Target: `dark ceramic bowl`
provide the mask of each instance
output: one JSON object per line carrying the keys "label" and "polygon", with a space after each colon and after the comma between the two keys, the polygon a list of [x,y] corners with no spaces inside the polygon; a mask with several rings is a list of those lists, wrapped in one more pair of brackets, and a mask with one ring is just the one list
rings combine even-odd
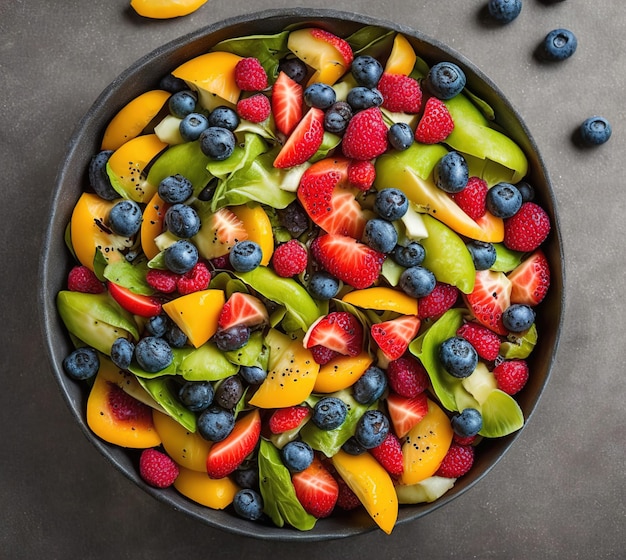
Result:
{"label": "dark ceramic bowl", "polygon": [[[493,107],[499,122],[526,152],[530,166],[528,179],[535,187],[540,204],[548,211],[552,222],[552,232],[544,247],[552,268],[552,285],[546,300],[542,303],[538,328],[541,334],[540,342],[531,356],[532,377],[517,399],[528,421],[549,378],[559,338],[564,298],[564,276],[559,224],[550,180],[536,145],[521,118],[493,82],[463,56],[435,40],[404,26],[355,14],[335,11],[295,8],[290,10],[267,11],[234,18],[208,26],[165,45],[139,60],[115,80],[100,96],[79,124],[71,140],[64,160],[61,165],[51,203],[51,216],[41,263],[42,288],[40,294],[44,335],[53,371],[68,406],[87,437],[112,464],[141,488],[161,501],[203,523],[242,535],[274,540],[316,540],[353,536],[376,528],[366,513],[320,520],[312,531],[306,532],[251,523],[225,511],[212,510],[191,502],[172,489],[155,491],[139,478],[134,457],[122,448],[105,443],[91,433],[85,419],[87,393],[84,386],[69,379],[63,371],[62,360],[71,350],[70,340],[55,309],[55,294],[64,287],[68,270],[71,264],[63,233],[74,205],[86,183],[86,170],[91,157],[99,150],[99,143],[106,125],[119,109],[136,96],[157,85],[159,78],[187,60],[208,51],[214,44],[229,37],[279,32],[288,26],[319,26],[345,37],[364,25],[379,25],[406,34],[418,54],[429,63],[445,60],[453,61],[465,70],[469,89]],[[504,455],[519,435],[520,431],[510,436],[481,443],[475,464],[469,473],[457,481],[453,489],[435,503],[400,507],[398,523],[414,522],[465,492],[485,476]]]}

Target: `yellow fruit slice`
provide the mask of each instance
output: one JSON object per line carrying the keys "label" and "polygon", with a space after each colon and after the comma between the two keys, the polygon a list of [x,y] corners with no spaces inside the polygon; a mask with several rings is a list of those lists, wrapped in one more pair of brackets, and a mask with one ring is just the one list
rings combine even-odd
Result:
{"label": "yellow fruit slice", "polygon": [[354,357],[350,356],[338,356],[334,358],[329,362],[321,366],[314,385],[314,392],[325,393],[331,393],[345,389],[353,385],[363,374],[371,364],[373,359],[366,351]]}
{"label": "yellow fruit slice", "polygon": [[239,488],[228,476],[220,479],[212,479],[205,473],[188,469],[184,467],[179,467],[179,474],[174,483],[174,487],[183,495],[197,503],[213,509],[223,509],[229,506],[232,502]]}
{"label": "yellow fruit slice", "polygon": [[417,58],[413,48],[405,36],[399,33],[395,36],[391,53],[385,65],[385,73],[408,75],[412,72]]}
{"label": "yellow fruit slice", "polygon": [[346,294],[341,300],[361,308],[386,311],[392,311],[407,315],[417,315],[418,311],[418,304],[417,299],[413,298],[402,292],[386,287],[375,287],[355,290]]}
{"label": "yellow fruit slice", "polygon": [[225,302],[225,296],[222,290],[209,289],[195,292],[177,298],[166,303],[161,307],[185,334],[194,347],[198,348],[210,339],[217,330],[219,314]]}
{"label": "yellow fruit slice", "polygon": [[161,110],[167,102],[170,96],[169,92],[162,90],[151,90],[140,95],[131,101],[120,110],[111,120],[105,130],[101,146],[102,150],[116,150],[129,140],[138,136],[150,122]]}
{"label": "yellow fruit slice", "polygon": [[390,476],[372,455],[366,452],[360,455],[351,455],[341,450],[332,457],[332,462],[338,473],[363,504],[366,510],[379,527],[386,533],[390,534],[396,522],[398,513],[398,502],[394,484]]}
{"label": "yellow fruit slice", "polygon": [[156,19],[165,19],[178,17],[187,15],[192,13],[205,4],[207,0],[131,0],[130,5],[140,16]]}
{"label": "yellow fruit slice", "polygon": [[241,220],[244,228],[248,234],[248,240],[258,243],[262,250],[263,257],[260,264],[265,266],[269,264],[274,250],[274,239],[271,222],[263,208],[259,205],[242,205],[229,208]]}
{"label": "yellow fruit slice", "polygon": [[148,259],[154,258],[160,251],[154,240],[164,231],[164,220],[166,211],[168,206],[160,197],[156,192],[144,209],[140,232],[141,244],[144,253]]}

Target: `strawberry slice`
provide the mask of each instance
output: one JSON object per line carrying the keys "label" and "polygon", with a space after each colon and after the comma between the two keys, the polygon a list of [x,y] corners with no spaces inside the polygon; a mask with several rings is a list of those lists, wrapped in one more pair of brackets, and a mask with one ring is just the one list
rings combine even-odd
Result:
{"label": "strawberry slice", "polygon": [[316,457],[308,468],[299,473],[292,475],[292,481],[298,501],[307,512],[317,518],[323,518],[329,516],[333,510],[337,501],[339,490],[337,482],[330,472],[325,468],[320,460]]}
{"label": "strawberry slice", "polygon": [[218,317],[218,327],[221,329],[227,329],[235,325],[242,324],[251,327],[269,323],[269,318],[267,310],[264,304],[255,296],[242,292],[234,292],[225,303]]}
{"label": "strawberry slice", "polygon": [[304,105],[303,98],[303,90],[302,86],[289,77],[286,73],[281,71],[277,79],[272,88],[271,100],[272,110],[276,127],[279,131],[286,135],[290,135],[302,118]]}
{"label": "strawberry slice", "polygon": [[310,409],[306,406],[298,405],[275,410],[270,417],[268,423],[271,433],[278,434],[297,429],[310,415]]}
{"label": "strawberry slice", "polygon": [[347,284],[357,289],[367,288],[376,281],[381,271],[385,256],[353,238],[337,234],[326,234],[319,237],[313,242],[311,247],[313,256],[325,270]]}
{"label": "strawberry slice", "polygon": [[401,442],[394,433],[389,432],[383,442],[379,445],[371,449],[370,452],[374,457],[392,477],[399,477],[404,471],[404,467]]}
{"label": "strawberry slice", "polygon": [[366,221],[363,211],[355,197],[359,190],[350,185],[348,177],[351,164],[350,160],[343,158],[326,158],[315,163],[305,171],[301,179],[297,194],[299,201],[313,222],[329,233],[345,235],[357,239],[362,237]]}
{"label": "strawberry slice", "polygon": [[512,285],[511,290],[511,303],[522,304],[526,304],[532,306],[539,304],[544,298],[548,290],[551,278],[548,261],[543,251],[539,249],[534,252],[515,268],[508,276],[508,278]]}
{"label": "strawberry slice", "polygon": [[421,323],[419,317],[407,315],[379,323],[373,324],[371,328],[371,335],[385,356],[390,360],[395,360],[401,357],[405,352],[418,331]]}
{"label": "strawberry slice", "polygon": [[316,152],[322,144],[324,133],[324,112],[320,109],[312,107],[298,124],[286,141],[275,159],[274,164],[274,168],[287,168],[302,164],[311,158]]}
{"label": "strawberry slice", "polygon": [[217,479],[225,477],[234,471],[254,449],[259,439],[261,431],[261,420],[259,410],[255,408],[253,411],[238,419],[231,433],[223,440],[212,445],[207,456],[206,466],[208,475],[212,478]]}
{"label": "strawberry slice", "polygon": [[356,356],[361,352],[363,340],[363,329],[361,324],[355,316],[347,312],[332,312],[317,320],[309,329],[305,335],[303,342],[306,348],[309,348],[320,345],[344,355]]}
{"label": "strawberry slice", "polygon": [[109,293],[120,306],[127,311],[135,315],[149,318],[160,314],[161,310],[161,303],[153,297],[134,293],[129,289],[109,281],[107,284]]}
{"label": "strawberry slice", "polygon": [[489,328],[498,334],[507,335],[507,331],[502,322],[502,314],[510,305],[510,297],[512,285],[510,281],[504,273],[488,270],[476,271],[475,285],[472,292],[463,296],[468,306],[472,311],[477,321]]}
{"label": "strawberry slice", "polygon": [[387,398],[388,413],[396,435],[401,438],[407,435],[411,429],[425,417],[428,412],[428,401],[426,392],[423,392],[412,398],[403,397],[394,393],[390,393]]}

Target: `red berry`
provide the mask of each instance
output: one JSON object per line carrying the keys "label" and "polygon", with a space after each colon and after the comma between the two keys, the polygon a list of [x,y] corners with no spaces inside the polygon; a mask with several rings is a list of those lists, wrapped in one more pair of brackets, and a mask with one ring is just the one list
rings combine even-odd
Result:
{"label": "red berry", "polygon": [[529,369],[526,361],[520,359],[504,360],[494,368],[493,372],[499,389],[510,395],[514,395],[524,387],[529,377]]}
{"label": "red berry", "polygon": [[388,129],[384,122],[381,110],[377,107],[373,107],[357,112],[349,122],[343,137],[342,146],[344,155],[349,158],[359,160],[370,160],[384,153],[388,148],[387,133]]}
{"label": "red berry", "polygon": [[336,472],[332,474],[337,482],[339,490],[336,505],[339,508],[345,511],[349,511],[355,509],[361,505],[360,500],[347,484]]}
{"label": "red berry", "polygon": [[309,408],[306,406],[292,406],[290,407],[278,409],[271,414],[269,421],[269,429],[273,434],[277,434],[292,430],[298,427],[309,414]]}
{"label": "red berry", "polygon": [[398,74],[383,73],[383,74],[377,86],[383,97],[383,107],[388,110],[393,112],[416,113],[420,112],[422,101],[422,92],[419,83],[414,79],[406,75]]}
{"label": "red berry", "polygon": [[488,189],[488,184],[482,179],[478,177],[470,177],[466,186],[463,190],[458,193],[451,195],[459,207],[473,220],[477,220],[483,216],[486,212],[486,201]]}
{"label": "red berry", "polygon": [[469,322],[464,324],[458,329],[457,334],[472,344],[479,356],[489,361],[493,361],[498,357],[501,340],[497,333],[486,327],[477,323]]}
{"label": "red berry", "polygon": [[518,251],[529,252],[533,251],[539,247],[547,237],[551,229],[549,216],[543,208],[533,202],[524,202],[517,213],[504,221],[504,243],[507,248]]}
{"label": "red berry", "polygon": [[308,260],[308,252],[304,245],[295,239],[289,241],[278,246],[275,250],[272,257],[272,261],[275,272],[282,277],[290,277],[302,273],[306,268]]}
{"label": "red berry", "polygon": [[68,290],[72,291],[95,294],[105,292],[105,285],[99,280],[93,271],[85,266],[79,265],[71,269],[69,273],[67,282],[68,286]]}
{"label": "red berry", "polygon": [[268,88],[268,80],[266,72],[258,59],[253,57],[248,57],[240,60],[235,67],[235,80],[237,87],[244,91],[260,91]]}
{"label": "red berry", "polygon": [[404,470],[402,450],[402,446],[397,436],[390,431],[386,438],[381,444],[374,448],[370,449],[370,452],[374,457],[385,469],[391,476],[396,477],[400,476]]}
{"label": "red berry", "polygon": [[418,299],[418,317],[421,319],[433,318],[441,315],[455,304],[459,293],[458,288],[448,284],[438,282],[432,292],[428,295]]}
{"label": "red berry", "polygon": [[155,449],[145,449],[140,456],[140,475],[144,481],[152,486],[159,488],[165,488],[171,486],[176,479],[179,473],[179,469],[176,463],[167,455]]}
{"label": "red berry", "polygon": [[467,436],[461,436],[455,433],[453,435],[453,441],[458,444],[461,445],[465,446],[469,445],[473,445],[476,439],[477,439],[477,435]]}
{"label": "red berry", "polygon": [[447,478],[458,478],[468,472],[472,466],[474,461],[474,447],[465,445],[460,445],[453,442],[437,471],[435,475]]}
{"label": "red berry", "polygon": [[319,365],[323,365],[329,362],[334,358],[340,355],[340,353],[334,350],[328,348],[322,345],[316,345],[312,347],[311,346],[310,350],[313,356],[314,361]]}
{"label": "red berry", "polygon": [[204,262],[198,262],[191,270],[184,274],[179,276],[177,280],[177,289],[181,295],[186,295],[198,291],[207,289],[211,278],[211,273]]}
{"label": "red berry", "polygon": [[376,175],[375,166],[370,161],[364,160],[360,160],[351,162],[348,168],[348,180],[351,185],[364,192],[368,191],[373,185]]}
{"label": "red berry", "polygon": [[447,138],[454,129],[454,123],[450,114],[443,101],[431,96],[426,103],[423,114],[419,122],[415,132],[415,140],[422,143],[429,144],[435,144],[441,142]]}
{"label": "red berry", "polygon": [[168,270],[150,269],[146,275],[146,281],[154,289],[163,293],[173,293],[177,288],[177,281],[180,276]]}
{"label": "red berry", "polygon": [[265,121],[270,116],[271,110],[270,100],[263,94],[259,93],[247,98],[242,99],[237,102],[236,108],[237,112],[242,119],[255,123],[259,123]]}
{"label": "red berry", "polygon": [[405,356],[390,362],[387,367],[387,375],[390,388],[396,393],[401,396],[409,398],[415,397],[427,389],[429,382],[428,374],[420,362],[411,356]]}

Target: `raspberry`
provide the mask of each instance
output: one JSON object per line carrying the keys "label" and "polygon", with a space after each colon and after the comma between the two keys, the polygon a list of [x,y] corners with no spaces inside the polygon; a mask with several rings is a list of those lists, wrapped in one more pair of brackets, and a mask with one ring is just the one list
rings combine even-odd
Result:
{"label": "raspberry", "polygon": [[455,304],[458,297],[458,289],[454,286],[447,284],[438,282],[432,292],[428,295],[418,299],[418,317],[421,319],[433,318],[441,315]]}
{"label": "raspberry", "polygon": [[357,112],[349,122],[343,137],[342,146],[344,155],[349,158],[359,160],[370,160],[382,154],[386,151],[388,146],[387,135],[387,127],[384,122],[382,113],[377,106]]}
{"label": "raspberry", "polygon": [[383,107],[392,112],[419,113],[422,102],[422,92],[419,83],[411,77],[400,74],[383,73],[377,87],[383,97]]}
{"label": "raspberry", "polygon": [[486,201],[488,189],[488,184],[482,179],[478,177],[470,177],[466,186],[462,191],[451,195],[454,200],[461,209],[473,220],[477,220],[485,214],[486,210]]}
{"label": "raspberry", "polygon": [[271,107],[269,99],[264,95],[259,93],[247,98],[242,99],[237,102],[236,108],[237,112],[242,119],[255,123],[259,123],[265,121],[269,116],[271,112]]}
{"label": "raspberry", "polygon": [[517,213],[504,221],[504,243],[507,248],[518,251],[527,252],[535,251],[547,237],[550,231],[550,220],[548,215],[544,209],[532,202],[524,202]]}
{"label": "raspberry", "polygon": [[307,249],[298,241],[293,239],[278,246],[275,250],[272,259],[275,272],[282,277],[290,277],[299,274],[305,270],[308,262],[308,254]]}
{"label": "raspberry", "polygon": [[466,445],[460,445],[453,442],[450,447],[447,453],[435,474],[442,477],[449,478],[458,478],[468,472],[472,466],[474,461],[474,447]]}
{"label": "raspberry", "polygon": [[427,373],[421,363],[414,358],[408,356],[399,358],[390,362],[387,367],[387,375],[390,388],[396,393],[401,396],[409,398],[414,398],[425,390],[429,384],[429,378]]}
{"label": "raspberry", "polygon": [[314,361],[319,365],[323,365],[329,362],[334,358],[340,354],[336,351],[321,345],[315,345],[309,349],[313,356]]}
{"label": "raspberry", "polygon": [[67,283],[68,285],[68,290],[72,291],[95,294],[104,292],[105,288],[102,282],[100,282],[93,271],[85,266],[79,265],[72,268],[68,275]]}
{"label": "raspberry", "polygon": [[475,440],[477,439],[477,435],[465,436],[461,436],[455,433],[453,435],[453,441],[458,444],[464,446],[466,446],[474,444]]}
{"label": "raspberry", "polygon": [[280,408],[273,412],[269,420],[269,429],[274,434],[282,433],[297,428],[309,414],[309,408],[305,406],[292,406],[285,408]]}
{"label": "raspberry", "polygon": [[228,254],[217,257],[210,260],[210,262],[214,269],[223,270],[227,270],[232,268],[230,265],[229,255]]}
{"label": "raspberry", "polygon": [[503,361],[494,368],[493,372],[499,389],[510,395],[514,395],[524,387],[529,377],[529,369],[525,360],[517,359]]}
{"label": "raspberry", "polygon": [[429,144],[435,144],[441,142],[447,138],[454,128],[454,123],[450,114],[443,101],[431,96],[426,103],[423,114],[419,122],[415,132],[415,140],[422,143]]}
{"label": "raspberry", "polygon": [[338,484],[339,490],[336,506],[345,511],[349,511],[355,509],[362,504],[356,495],[343,479],[337,474],[333,472],[333,475]]}
{"label": "raspberry", "polygon": [[235,81],[237,86],[244,91],[262,91],[268,87],[268,80],[266,72],[258,59],[253,57],[240,59],[235,68]]}
{"label": "raspberry", "polygon": [[211,278],[211,273],[206,264],[202,262],[198,262],[191,270],[184,274],[179,276],[176,283],[178,291],[181,295],[186,295],[198,291],[207,289]]}
{"label": "raspberry", "polygon": [[464,324],[458,329],[457,334],[472,344],[479,356],[488,361],[494,361],[498,357],[501,340],[499,336],[490,329],[477,323],[469,322]]}
{"label": "raspberry", "polygon": [[140,475],[145,482],[152,486],[159,488],[165,488],[171,486],[176,479],[179,473],[179,469],[175,462],[167,455],[155,449],[145,449],[140,456]]}
{"label": "raspberry", "polygon": [[364,192],[368,191],[370,189],[374,182],[376,174],[375,167],[370,161],[364,160],[359,160],[351,163],[348,168],[348,180],[351,185]]}
{"label": "raspberry", "polygon": [[369,450],[374,457],[385,469],[391,476],[398,477],[403,473],[404,469],[402,450],[401,442],[396,435],[390,431],[384,441],[376,447]]}
{"label": "raspberry", "polygon": [[168,294],[174,292],[177,288],[177,282],[179,275],[178,275],[168,270],[150,269],[146,275],[146,280],[149,285],[156,290]]}

